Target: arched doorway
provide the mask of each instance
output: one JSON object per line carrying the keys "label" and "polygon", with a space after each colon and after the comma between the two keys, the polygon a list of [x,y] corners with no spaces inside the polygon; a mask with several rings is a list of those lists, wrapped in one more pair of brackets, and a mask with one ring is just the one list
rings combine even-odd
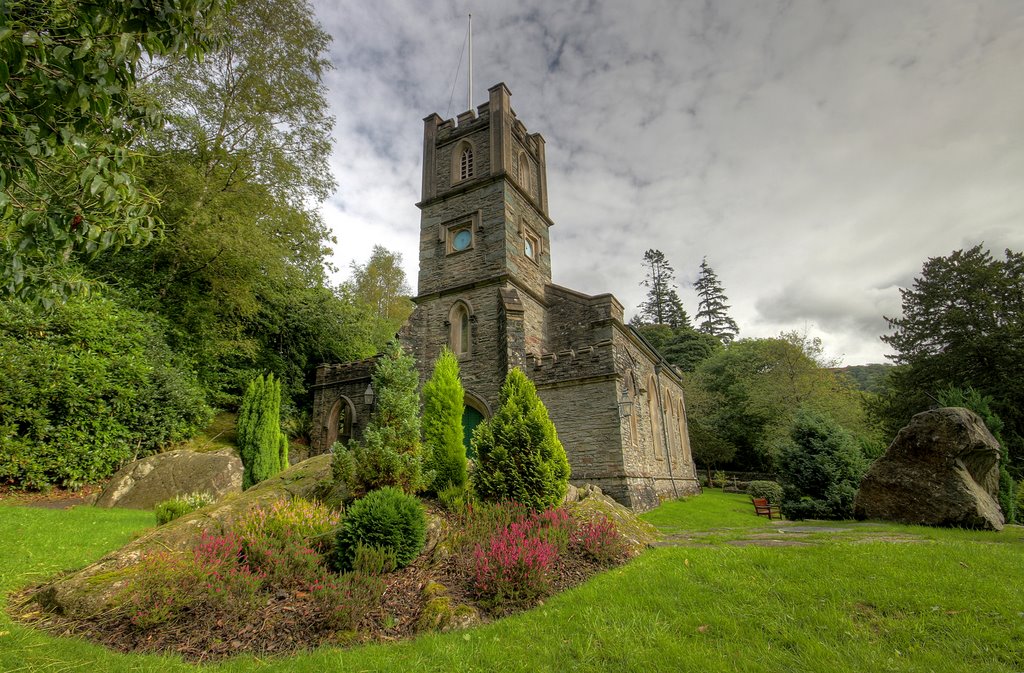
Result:
{"label": "arched doorway", "polygon": [[323,450],[329,451],[337,441],[347,446],[352,437],[353,427],[355,416],[353,403],[347,398],[343,396],[334,403],[328,416],[326,440]]}
{"label": "arched doorway", "polygon": [[475,459],[476,455],[472,448],[471,443],[473,432],[477,426],[489,416],[487,406],[479,398],[467,392],[464,397],[464,409],[462,421],[463,429],[463,441],[466,452],[467,458],[471,459]]}

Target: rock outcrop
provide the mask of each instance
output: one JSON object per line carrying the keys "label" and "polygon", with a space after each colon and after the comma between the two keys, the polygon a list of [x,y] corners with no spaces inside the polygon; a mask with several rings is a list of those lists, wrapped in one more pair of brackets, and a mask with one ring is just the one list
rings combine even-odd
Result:
{"label": "rock outcrop", "polygon": [[855,517],[895,521],[899,523],[995,530],[1003,528],[1004,518],[997,500],[999,477],[999,446],[978,415],[964,408],[952,407],[918,413],[898,434],[883,456],[874,462],[861,482],[854,506]]}
{"label": "rock outcrop", "polygon": [[242,463],[236,452],[230,448],[218,451],[206,453],[184,450],[169,451],[144,458],[129,464],[116,473],[103,490],[95,504],[99,507],[114,507],[140,509],[150,509],[159,503],[177,496],[195,492],[206,493],[219,500],[229,493],[241,492],[243,468]]}
{"label": "rock outcrop", "polygon": [[34,592],[33,598],[45,608],[62,615],[79,616],[94,614],[108,604],[130,578],[140,557],[150,551],[161,550],[173,553],[186,553],[198,543],[203,533],[219,534],[255,506],[267,506],[284,497],[314,499],[323,487],[322,483],[331,477],[331,456],[327,454],[309,459],[243,492],[229,494],[220,502],[188,514],[156,528],[85,568],[58,578]]}

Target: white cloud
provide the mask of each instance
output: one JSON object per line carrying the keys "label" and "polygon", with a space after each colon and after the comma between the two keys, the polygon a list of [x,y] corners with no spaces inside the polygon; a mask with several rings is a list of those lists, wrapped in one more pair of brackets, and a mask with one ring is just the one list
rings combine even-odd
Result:
{"label": "white cloud", "polygon": [[[630,311],[643,297],[641,257],[646,248],[661,248],[677,270],[684,302],[692,313],[696,301],[689,287],[705,254],[723,281],[743,336],[766,336],[806,327],[849,362],[880,361],[886,350],[878,338],[886,326],[881,316],[899,311],[899,286],[910,283],[926,258],[984,241],[995,250],[1024,247],[1024,87],[1019,86],[1019,65],[1024,59],[1024,4],[1012,0],[858,3],[835,0],[784,2],[571,1],[474,4],[475,100],[482,103],[491,84],[506,81],[520,120],[546,138],[555,282],[587,292],[614,292]],[[452,117],[466,106],[462,80],[452,96],[452,79],[465,33],[466,2],[318,3],[316,7],[334,42],[328,87],[337,124],[334,169],[340,188],[324,214],[340,240],[336,261],[345,270],[351,260],[365,261],[375,243],[401,252],[412,285],[416,279],[422,118],[434,111]]]}

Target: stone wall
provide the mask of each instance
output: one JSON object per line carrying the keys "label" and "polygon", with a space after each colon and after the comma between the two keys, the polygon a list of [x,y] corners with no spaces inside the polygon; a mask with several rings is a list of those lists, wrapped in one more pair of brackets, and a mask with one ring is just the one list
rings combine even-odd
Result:
{"label": "stone wall", "polygon": [[351,412],[351,436],[357,438],[361,437],[372,408],[365,400],[366,389],[370,385],[373,371],[377,361],[376,357],[355,362],[340,364],[322,364],[316,370],[316,381],[312,389],[314,397],[313,404],[310,455],[326,453],[343,432],[344,407],[349,405]]}

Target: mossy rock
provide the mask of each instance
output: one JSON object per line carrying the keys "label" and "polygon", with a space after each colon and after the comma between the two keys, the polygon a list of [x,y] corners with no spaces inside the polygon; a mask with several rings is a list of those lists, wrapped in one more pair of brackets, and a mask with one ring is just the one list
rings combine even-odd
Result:
{"label": "mossy rock", "polygon": [[98,613],[111,603],[131,576],[140,558],[151,552],[159,551],[185,555],[197,544],[204,533],[219,535],[255,506],[267,506],[282,498],[313,498],[320,483],[331,476],[330,455],[320,455],[302,462],[243,492],[230,495],[220,502],[195,511],[148,532],[83,569],[63,575],[33,591],[29,597],[47,610],[68,616],[83,617]]}
{"label": "mossy rock", "polygon": [[473,606],[462,604],[455,604],[449,595],[446,586],[431,580],[424,588],[422,592],[426,602],[417,621],[417,632],[437,631],[444,632],[468,628],[479,623],[480,619],[479,611]]}
{"label": "mossy rock", "polygon": [[602,515],[612,521],[628,547],[631,556],[638,554],[658,540],[661,535],[654,526],[639,518],[636,513],[595,489],[590,492],[580,489],[580,495],[584,499],[567,504],[568,509],[580,520],[589,520],[598,518]]}

